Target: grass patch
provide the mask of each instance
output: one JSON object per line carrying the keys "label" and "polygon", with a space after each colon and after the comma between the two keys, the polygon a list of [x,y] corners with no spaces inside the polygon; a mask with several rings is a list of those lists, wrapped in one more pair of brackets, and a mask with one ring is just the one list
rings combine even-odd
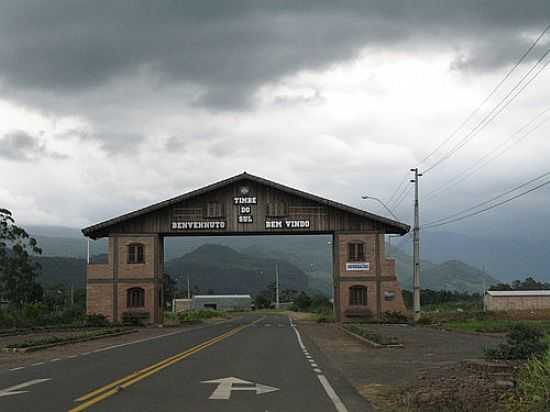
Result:
{"label": "grass patch", "polygon": [[473,320],[463,321],[447,322],[443,324],[444,328],[453,331],[457,331],[481,333],[509,333],[517,324],[527,324],[539,327],[547,334],[550,334],[550,320],[543,321],[541,320],[527,320],[523,321],[513,320],[499,320],[490,319],[486,320]]}
{"label": "grass patch", "polygon": [[319,323],[332,323],[336,321],[336,319],[334,313],[330,312],[324,312],[320,313],[317,313],[313,315],[314,320]]}
{"label": "grass patch", "polygon": [[548,351],[541,357],[534,357],[529,360],[524,368],[519,373],[517,377],[517,387],[514,395],[509,401],[508,410],[518,412],[541,411],[546,411],[550,410],[550,351]]}
{"label": "grass patch", "polygon": [[6,348],[13,349],[19,349],[52,344],[61,343],[67,343],[103,336],[107,336],[115,334],[125,331],[127,329],[113,328],[109,329],[81,333],[70,336],[58,337],[60,336],[51,336],[43,338],[35,339],[29,339],[19,343],[11,344],[6,346]]}
{"label": "grass patch", "polygon": [[227,318],[230,316],[224,312],[211,309],[205,310],[199,309],[197,310],[191,310],[179,313],[177,316],[180,323],[198,323],[202,321],[207,319],[218,318]]}
{"label": "grass patch", "polygon": [[375,343],[386,346],[389,345],[396,345],[401,344],[397,337],[391,336],[381,335],[370,330],[369,331],[368,325],[352,323],[349,323],[342,326],[347,330],[355,334],[365,338]]}

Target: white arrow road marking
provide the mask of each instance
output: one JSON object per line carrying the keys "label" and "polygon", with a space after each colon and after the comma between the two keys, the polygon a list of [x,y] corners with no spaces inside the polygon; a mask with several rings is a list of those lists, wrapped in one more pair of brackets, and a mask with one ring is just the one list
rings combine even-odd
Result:
{"label": "white arrow road marking", "polygon": [[[227,377],[214,380],[203,381],[202,383],[217,383],[218,385],[209,398],[210,399],[223,399],[227,400],[231,398],[231,391],[255,391],[257,395],[277,391],[280,389],[266,385],[251,382],[234,377]],[[246,386],[234,387],[235,384],[255,385],[253,386]]]}
{"label": "white arrow road marking", "polygon": [[46,378],[44,379],[37,379],[16,385],[0,390],[0,397],[2,397],[20,394],[30,392],[26,390],[23,391],[19,390],[27,387],[51,380],[51,378]]}

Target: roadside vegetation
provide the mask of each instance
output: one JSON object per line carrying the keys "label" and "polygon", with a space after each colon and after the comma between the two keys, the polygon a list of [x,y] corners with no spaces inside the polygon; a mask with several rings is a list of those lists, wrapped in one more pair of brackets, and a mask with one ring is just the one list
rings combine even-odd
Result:
{"label": "roadside vegetation", "polygon": [[302,291],[296,297],[291,305],[290,310],[297,312],[311,313],[310,318],[320,323],[326,323],[335,322],[334,310],[331,302],[326,296],[319,294],[313,295],[311,298],[307,293]]}
{"label": "roadside vegetation", "polygon": [[550,355],[549,344],[545,337],[545,331],[539,326],[524,323],[515,325],[507,335],[507,342],[485,352],[486,357],[491,360],[518,360],[527,361],[520,368],[515,377],[515,389],[506,401],[506,406],[509,411],[520,412],[541,412],[550,410]]}
{"label": "roadside vegetation", "polygon": [[510,399],[508,403],[508,410],[511,412],[542,412],[550,410],[550,351],[546,351],[543,356],[531,358],[524,367],[518,374],[516,378],[516,389],[514,394]]}
{"label": "roadside vegetation", "polygon": [[133,330],[121,328],[109,328],[107,329],[103,329],[73,334],[69,336],[55,336],[40,337],[32,339],[28,339],[18,343],[9,344],[5,346],[5,350],[35,348],[45,346],[80,342],[89,340],[117,335],[124,333],[129,333]]}
{"label": "roadside vegetation", "polygon": [[207,320],[212,319],[226,319],[232,316],[227,312],[210,309],[196,309],[194,310],[190,310],[177,313],[169,312],[165,312],[164,321],[164,326],[178,326],[185,325],[198,324],[202,323]]}
{"label": "roadside vegetation", "polygon": [[34,261],[32,257],[39,256],[42,252],[35,239],[28,234],[24,229],[16,224],[12,213],[8,210],[0,208],[0,334],[13,333],[25,328],[54,327],[76,327],[97,326],[104,323],[105,319],[85,316],[85,289],[70,290],[62,285],[57,285],[44,288],[37,281],[40,265]]}
{"label": "roadside vegetation", "polygon": [[358,335],[374,343],[379,345],[386,346],[398,345],[401,343],[397,337],[385,335],[373,332],[374,331],[370,330],[368,324],[352,323],[346,323],[343,327],[350,332],[356,335]]}

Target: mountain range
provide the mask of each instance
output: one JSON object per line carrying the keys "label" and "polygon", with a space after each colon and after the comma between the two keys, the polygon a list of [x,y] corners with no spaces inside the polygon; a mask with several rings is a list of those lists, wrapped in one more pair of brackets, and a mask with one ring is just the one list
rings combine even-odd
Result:
{"label": "mountain range", "polygon": [[[332,269],[330,236],[296,236],[189,237],[167,238],[165,245],[165,270],[179,281],[178,286],[185,288],[187,273],[192,280],[191,285],[203,291],[210,289],[218,293],[257,292],[273,280],[275,264],[279,265],[282,288],[288,288],[329,294],[330,290]],[[83,287],[85,283],[85,265],[86,241],[76,229],[63,228],[58,231],[63,236],[55,236],[56,230],[52,227],[43,228],[29,227],[29,231],[36,237],[43,250],[43,255],[35,259],[43,265],[41,282],[47,285],[59,283],[72,284],[76,287]],[[422,288],[480,292],[482,288],[498,282],[497,278],[461,260],[452,258],[438,262],[427,259],[422,260]],[[387,250],[387,255],[396,260],[396,272],[403,288],[410,289],[412,269],[411,257],[402,250],[403,245],[398,243]],[[106,240],[92,241],[92,255],[100,255],[106,252]]]}

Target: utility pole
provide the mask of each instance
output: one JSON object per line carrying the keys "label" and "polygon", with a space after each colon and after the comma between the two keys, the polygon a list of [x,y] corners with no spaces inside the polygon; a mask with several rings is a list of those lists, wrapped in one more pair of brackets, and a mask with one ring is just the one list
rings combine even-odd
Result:
{"label": "utility pole", "polygon": [[418,196],[419,192],[418,188],[419,178],[423,175],[418,172],[418,168],[413,169],[409,170],[414,173],[414,178],[409,181],[415,185],[414,212],[413,244],[413,301],[414,317],[415,321],[419,321],[421,314],[420,289],[420,237],[419,208],[419,201]]}
{"label": "utility pole", "polygon": [[90,248],[90,238],[87,238],[87,259],[86,257],[87,264],[89,264],[91,263]]}
{"label": "utility pole", "polygon": [[279,277],[278,264],[276,264],[275,267],[276,286],[276,309],[279,309]]}
{"label": "utility pole", "polygon": [[187,299],[190,299],[190,283],[189,274],[187,274]]}

